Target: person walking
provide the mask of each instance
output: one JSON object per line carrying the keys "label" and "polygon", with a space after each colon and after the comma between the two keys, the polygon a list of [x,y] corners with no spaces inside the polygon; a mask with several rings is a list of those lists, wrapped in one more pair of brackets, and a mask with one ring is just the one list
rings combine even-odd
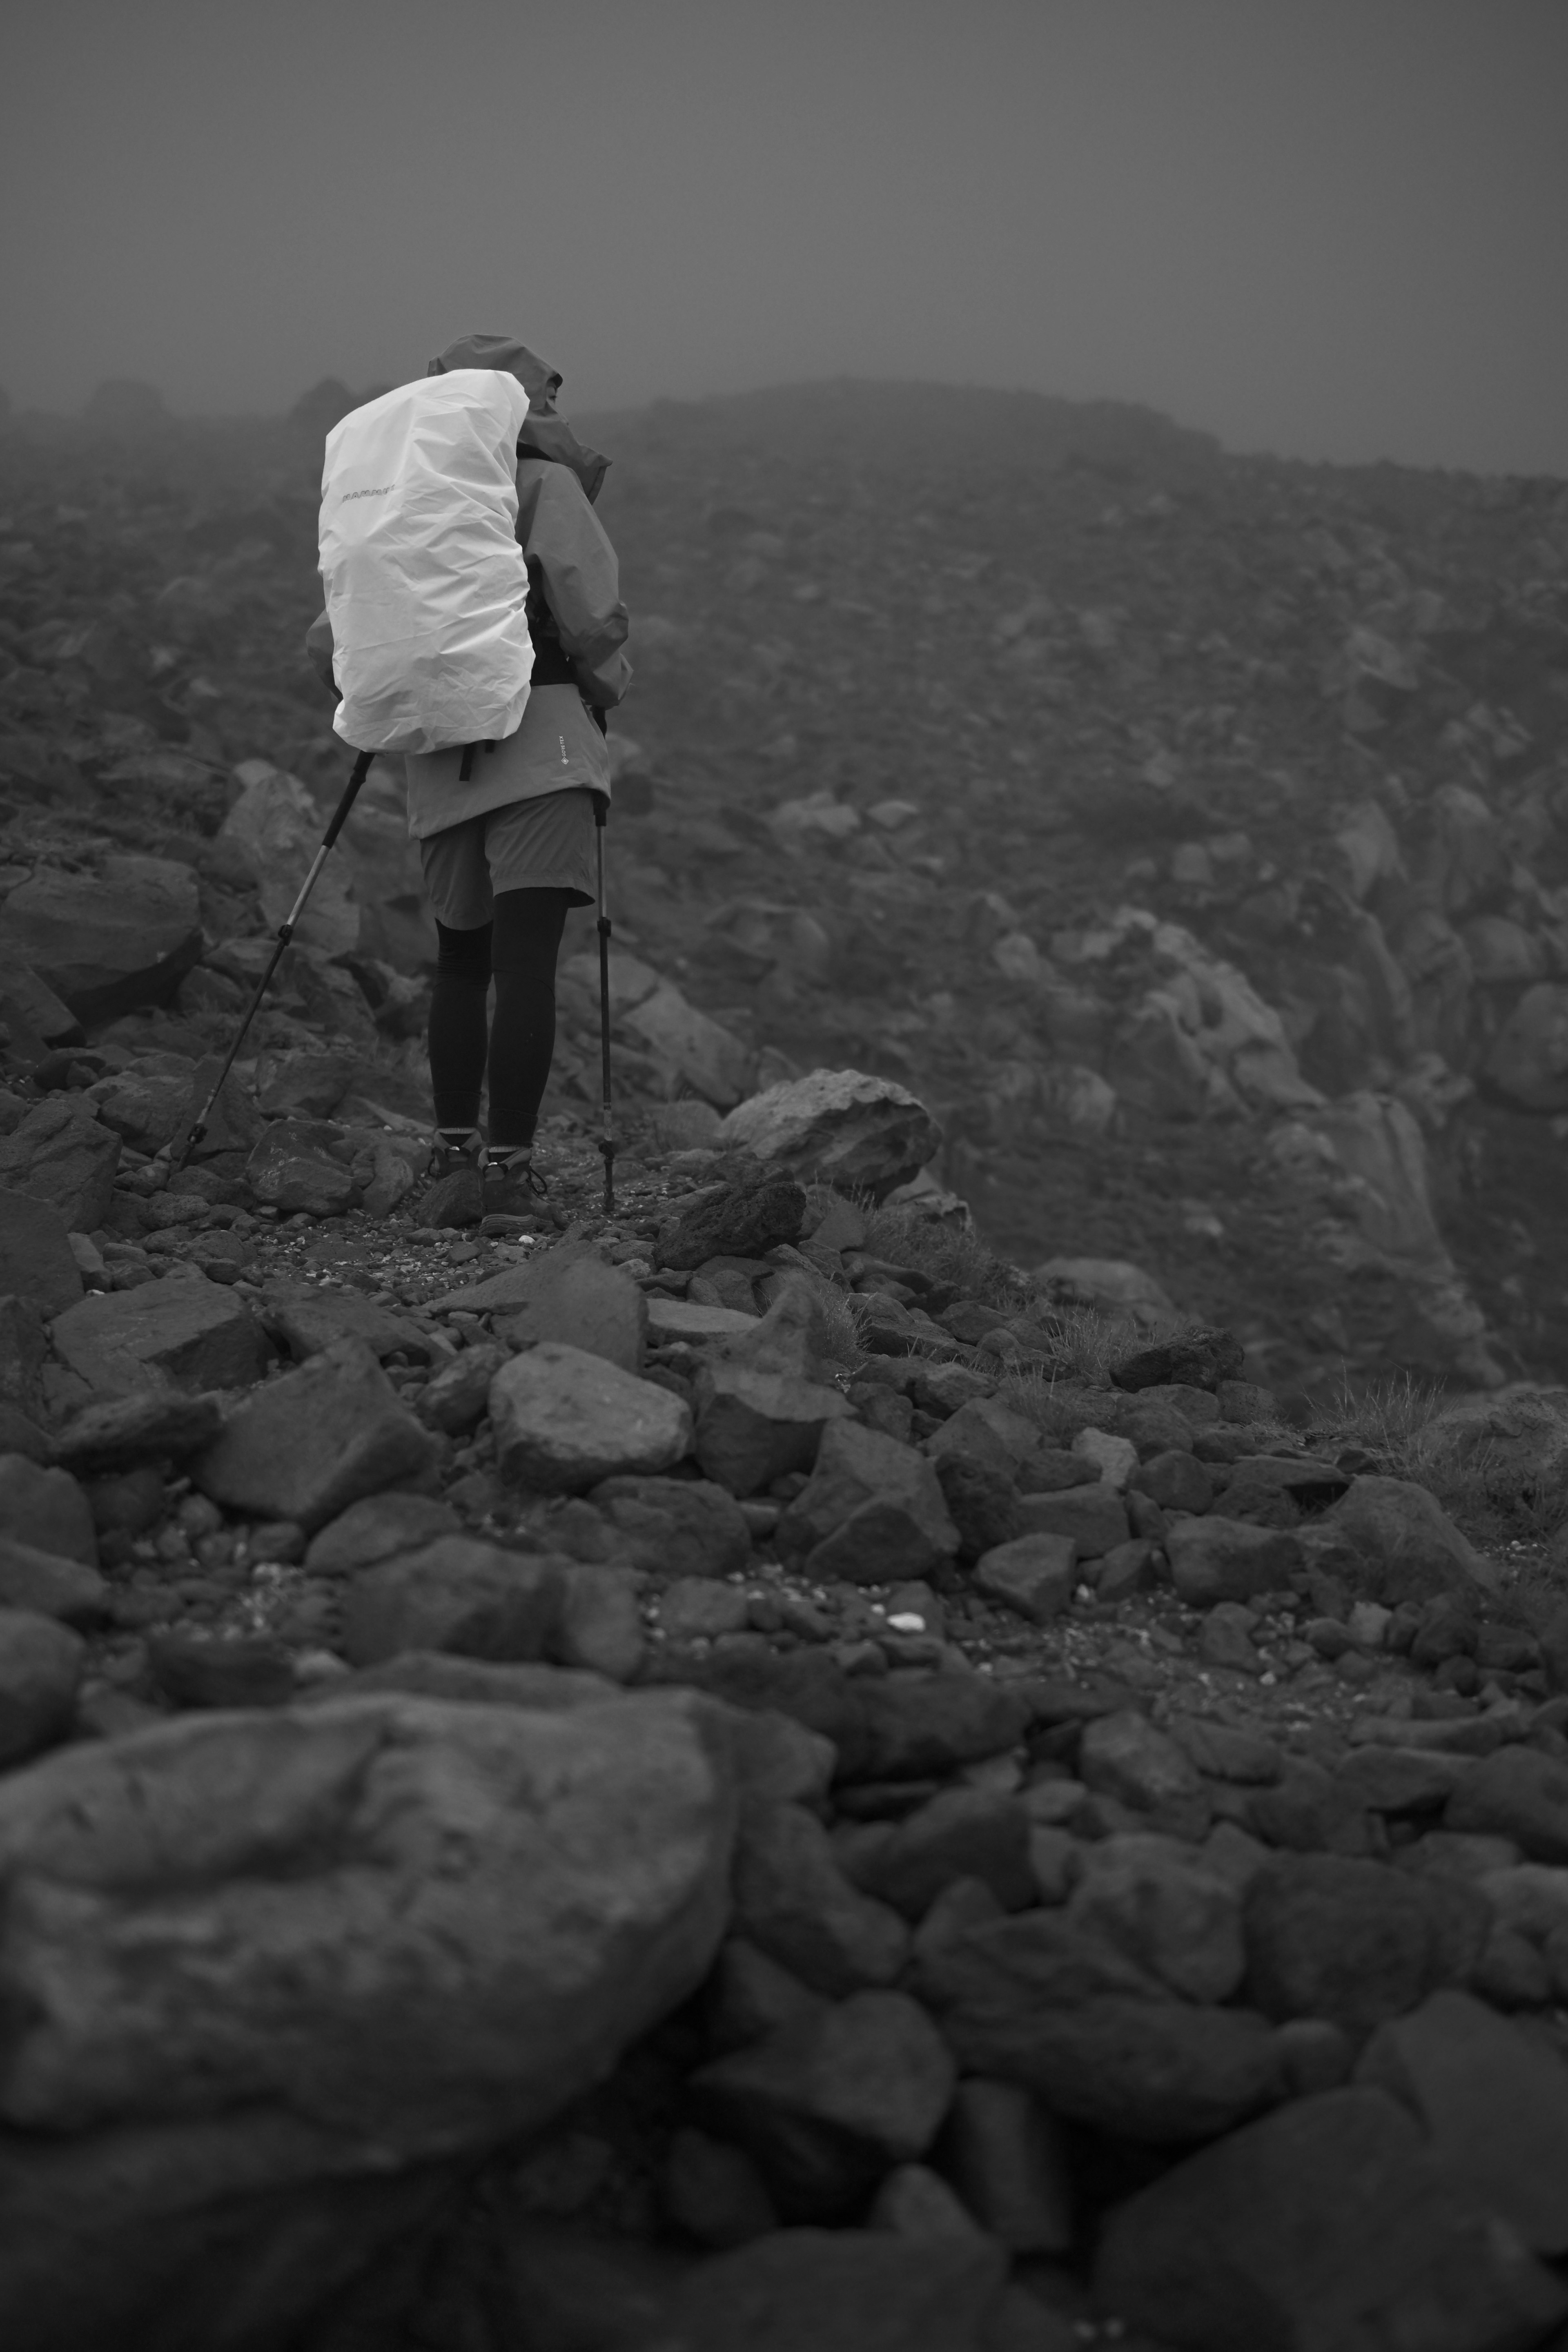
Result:
{"label": "person walking", "polygon": [[[518,535],[530,577],[526,614],[534,659],[529,695],[519,727],[494,744],[404,756],[410,835],[417,843],[439,941],[427,1035],[436,1129],[424,1213],[431,1225],[467,1226],[487,1213],[521,1213],[546,1189],[533,1164],[533,1137],[554,1050],[556,964],[568,908],[595,901],[595,795],[610,796],[605,719],[630,685],[626,609],[620,597],[616,555],[593,509],[609,461],[580,442],[553,405],[563,377],[517,340],[470,334],[450,344],[427,366],[427,375],[473,368],[507,371],[524,386],[530,405],[517,445]],[[307,652],[326,683],[335,688],[331,629],[324,611],[307,633]],[[488,1137],[480,1124],[480,1102],[488,1074]]]}

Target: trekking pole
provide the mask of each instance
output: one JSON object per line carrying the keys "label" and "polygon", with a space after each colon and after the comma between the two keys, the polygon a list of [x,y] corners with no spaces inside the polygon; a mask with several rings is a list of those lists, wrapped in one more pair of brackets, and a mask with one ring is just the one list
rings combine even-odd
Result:
{"label": "trekking pole", "polygon": [[602,1078],[602,1133],[598,1147],[605,1162],[604,1210],[606,1217],[614,1214],[614,1161],[616,1149],[613,1131],[609,950],[612,927],[606,909],[605,857],[605,828],[608,807],[607,796],[595,793],[594,807],[596,833],[598,910],[597,920],[601,1005]]}
{"label": "trekking pole", "polygon": [[359,751],[349,782],[288,916],[276,933],[277,943],[268,962],[255,989],[218,1076],[179,1150],[174,1169],[182,1171],[205,1133],[215,1106],[277,969],[288,947],[323,866],[341,832],[375,756],[374,752]]}

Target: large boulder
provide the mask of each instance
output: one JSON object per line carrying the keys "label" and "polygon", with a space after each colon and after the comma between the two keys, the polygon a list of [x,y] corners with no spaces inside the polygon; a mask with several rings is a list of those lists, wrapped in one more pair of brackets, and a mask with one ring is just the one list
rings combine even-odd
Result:
{"label": "large boulder", "polygon": [[641,1037],[675,1082],[687,1084],[706,1101],[723,1111],[741,1102],[756,1074],[756,1055],[751,1047],[690,1003],[673,983],[662,981],[644,1000],[623,1016],[626,1026]]}
{"label": "large boulder", "polygon": [[228,1287],[184,1270],[126,1291],[91,1294],[57,1318],[50,1328],[56,1353],[89,1387],[106,1398],[182,1391],[193,1392],[248,1385],[259,1378],[268,1356],[264,1334],[245,1303]]}
{"label": "large boulder", "polygon": [[121,1150],[121,1139],[100,1123],[78,1096],[52,1095],[37,1105],[0,1144],[0,1195],[17,1192],[49,1204],[71,1232],[89,1233],[101,1226],[108,1213]]}
{"label": "large boulder", "polygon": [[[243,791],[221,826],[217,841],[236,869],[257,887],[266,924],[274,930],[287,917],[321,841],[324,823],[304,785],[296,778],[263,760],[248,760],[235,771]],[[328,859],[297,929],[298,940],[331,957],[351,953],[360,946],[361,918],[353,898],[347,859]]]}
{"label": "large boulder", "polygon": [[24,1194],[15,1194],[0,1202],[0,1294],[21,1297],[47,1318],[79,1302],[83,1293],[82,1276],[69,1241],[69,1227],[51,1202]]}
{"label": "large boulder", "polygon": [[196,1716],[66,1752],[0,1782],[0,1974],[13,1999],[0,2104],[0,2336],[16,2352],[156,2341],[163,2352],[199,2352],[216,2343],[281,2352],[309,2311],[408,2225],[476,2155],[536,2127],[609,2073],[624,2051],[698,1987],[724,1930],[733,1799],[711,1708],[683,1692],[555,1711],[384,1695],[285,1710]]}
{"label": "large boulder", "polygon": [[1367,1557],[1374,1597],[1393,1606],[1405,1600],[1425,1601],[1445,1591],[1472,1598],[1498,1588],[1498,1571],[1477,1551],[1427,1489],[1408,1480],[1368,1475],[1355,1477],[1344,1496],[1325,1513],[1324,1524],[1333,1527]]}
{"label": "large boulder", "polygon": [[1493,2352],[1545,2342],[1568,2306],[1563,2284],[1442,2168],[1412,2116],[1382,2090],[1356,2087],[1300,2099],[1179,2163],[1112,2211],[1099,2243],[1095,2279],[1100,2307],[1137,2330],[1189,2352],[1251,2352],[1254,2347],[1435,2346],[1451,2352]]}
{"label": "large boulder", "polygon": [[762,1161],[776,1163],[799,1175],[846,1189],[864,1189],[879,1200],[913,1176],[934,1155],[942,1141],[942,1129],[917,1097],[899,1083],[852,1070],[818,1069],[801,1078],[781,1082],[740,1104],[723,1121],[720,1139],[724,1146],[742,1149]]}
{"label": "large boulder", "polygon": [[776,1533],[781,1550],[805,1556],[805,1572],[816,1580],[882,1583],[939,1572],[959,1549],[959,1539],[932,1464],[919,1451],[854,1420],[830,1422],[824,1429],[810,1481],[785,1510]]}
{"label": "large boulder", "polygon": [[29,966],[84,1023],[103,1023],[142,1005],[165,1003],[200,954],[202,941],[198,880],[192,866],[160,857],[117,854],[105,856],[94,876],[41,868],[8,896],[0,908],[0,953],[8,952]]}

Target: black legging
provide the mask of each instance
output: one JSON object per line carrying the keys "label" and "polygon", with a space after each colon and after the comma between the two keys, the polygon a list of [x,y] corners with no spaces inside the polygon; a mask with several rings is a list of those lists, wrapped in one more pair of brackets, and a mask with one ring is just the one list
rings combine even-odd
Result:
{"label": "black legging", "polygon": [[[522,888],[496,894],[493,921],[477,929],[454,929],[437,922],[438,961],[429,1015],[428,1044],[437,1123],[442,1129],[476,1128],[489,1049],[489,1144],[503,1150],[531,1144],[552,1063],[555,1024],[554,976],[566,913],[574,895],[563,888]],[[497,988],[494,1017],[487,1034],[487,1000],[492,971]]]}

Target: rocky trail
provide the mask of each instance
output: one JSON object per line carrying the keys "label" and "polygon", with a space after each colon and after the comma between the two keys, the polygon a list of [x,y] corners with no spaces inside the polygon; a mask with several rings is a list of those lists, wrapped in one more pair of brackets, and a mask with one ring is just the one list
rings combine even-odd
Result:
{"label": "rocky trail", "polygon": [[[10,520],[0,596],[0,2333],[21,2352],[153,2342],[166,2352],[1045,2352],[1106,2341],[1153,2352],[1518,2352],[1568,2344],[1568,1654],[1557,1552],[1566,1418],[1552,1389],[1494,1382],[1556,1369],[1551,1232],[1501,1208],[1547,1181],[1558,1103],[1525,1051],[1554,1002],[1555,487],[1340,475],[1237,460],[1130,413],[997,407],[983,465],[889,396],[873,445],[852,391],[623,419],[622,542],[648,654],[616,814],[616,1066],[625,1124],[611,1217],[593,1131],[597,1007],[586,932],[569,941],[539,1213],[453,1230],[424,1223],[423,920],[394,794],[375,777],[192,1165],[169,1171],[343,771],[293,659],[310,602],[307,414],[254,433],[125,420],[0,434]],[[1437,1371],[1448,1395],[1335,1402],[1339,1368]],[[1296,677],[1289,661],[1352,628],[1360,666]],[[1449,1028],[1404,962],[1428,942]],[[1300,765],[1264,791],[1267,726]],[[1531,968],[1481,977],[1487,940]]]}

